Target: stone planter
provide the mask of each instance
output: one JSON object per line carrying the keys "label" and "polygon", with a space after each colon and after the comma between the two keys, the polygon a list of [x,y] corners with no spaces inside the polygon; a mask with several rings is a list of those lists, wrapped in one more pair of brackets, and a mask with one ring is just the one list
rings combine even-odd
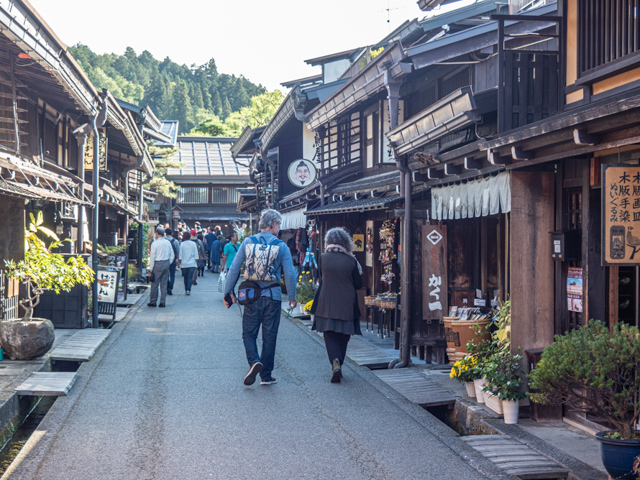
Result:
{"label": "stone planter", "polygon": [[472,398],[476,398],[476,396],[474,382],[465,382],[466,391],[468,396]]}
{"label": "stone planter", "polygon": [[482,390],[483,386],[487,383],[487,379],[476,379],[475,381],[474,379],[474,384],[476,397],[476,401],[479,403],[484,403],[484,395]]}
{"label": "stone planter", "polygon": [[29,321],[13,320],[0,322],[0,344],[6,356],[12,360],[30,360],[42,356],[50,350],[55,340],[54,325],[50,320],[35,318]]}

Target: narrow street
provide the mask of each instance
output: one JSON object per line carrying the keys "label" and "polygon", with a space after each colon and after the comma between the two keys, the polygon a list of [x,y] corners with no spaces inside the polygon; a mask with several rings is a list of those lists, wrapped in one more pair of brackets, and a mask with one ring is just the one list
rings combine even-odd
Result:
{"label": "narrow street", "polygon": [[[146,301],[116,329],[91,362],[80,368],[81,376],[68,397],[59,398],[33,437],[11,479],[162,479],[241,478],[450,479],[486,479],[461,456],[470,457],[454,433],[429,414],[399,397],[367,370],[348,361],[344,369],[345,378],[341,384],[329,383],[329,367],[323,343],[283,316],[281,323],[274,374],[278,381],[277,385],[245,387],[242,381],[247,369],[241,338],[240,315],[237,306],[227,312],[216,289],[217,275],[207,274],[186,298],[180,276],[176,278],[174,296],[167,297],[167,309],[146,307]],[[484,472],[486,464],[470,459]]]}

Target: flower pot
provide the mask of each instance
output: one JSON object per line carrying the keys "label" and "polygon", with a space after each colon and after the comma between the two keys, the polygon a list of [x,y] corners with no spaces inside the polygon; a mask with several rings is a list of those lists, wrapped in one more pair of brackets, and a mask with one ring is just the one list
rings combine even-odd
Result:
{"label": "flower pot", "polygon": [[619,480],[633,480],[637,478],[637,474],[633,472],[633,464],[636,456],[640,455],[640,441],[628,440],[619,440],[609,439],[603,435],[609,431],[601,431],[596,434],[596,438],[600,441],[602,461],[605,468],[610,477]]}
{"label": "flower pot", "polygon": [[306,305],[304,304],[299,304],[298,306],[300,313],[300,314],[304,315],[306,314],[304,306]]}
{"label": "flower pot", "polygon": [[42,356],[50,350],[55,340],[54,326],[52,322],[47,319],[34,318],[29,321],[14,320],[4,321],[0,322],[0,343],[6,356],[12,360],[30,360]]}
{"label": "flower pot", "polygon": [[476,396],[474,383],[473,381],[471,382],[465,382],[466,391],[468,396],[472,398],[476,398]]}
{"label": "flower pot", "polygon": [[505,424],[517,424],[519,415],[519,400],[502,400],[502,404],[504,419]]}
{"label": "flower pot", "polygon": [[503,413],[503,401],[495,394],[491,392],[485,391],[483,393],[484,395],[485,405],[497,414],[502,415]]}
{"label": "flower pot", "polygon": [[476,401],[479,403],[484,403],[484,397],[483,393],[482,388],[487,382],[487,379],[475,379],[474,382],[475,391],[476,395]]}

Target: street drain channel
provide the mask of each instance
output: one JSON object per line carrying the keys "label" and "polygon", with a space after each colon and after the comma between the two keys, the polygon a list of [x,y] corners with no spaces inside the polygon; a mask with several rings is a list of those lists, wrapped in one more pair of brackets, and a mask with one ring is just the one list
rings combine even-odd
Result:
{"label": "street drain channel", "polygon": [[26,397],[20,397],[19,404],[19,412],[4,428],[0,433],[0,437],[3,443],[0,449],[0,475],[4,474],[30,437],[39,425],[46,414],[54,403],[57,397],[46,396],[42,397]]}

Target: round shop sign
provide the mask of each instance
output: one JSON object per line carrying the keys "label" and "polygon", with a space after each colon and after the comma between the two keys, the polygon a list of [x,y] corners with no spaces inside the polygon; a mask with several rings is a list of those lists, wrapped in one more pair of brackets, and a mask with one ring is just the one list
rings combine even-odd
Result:
{"label": "round shop sign", "polygon": [[292,162],[288,169],[288,177],[290,182],[296,187],[301,188],[307,186],[315,181],[317,177],[317,170],[315,165],[312,161],[304,159],[300,159]]}

